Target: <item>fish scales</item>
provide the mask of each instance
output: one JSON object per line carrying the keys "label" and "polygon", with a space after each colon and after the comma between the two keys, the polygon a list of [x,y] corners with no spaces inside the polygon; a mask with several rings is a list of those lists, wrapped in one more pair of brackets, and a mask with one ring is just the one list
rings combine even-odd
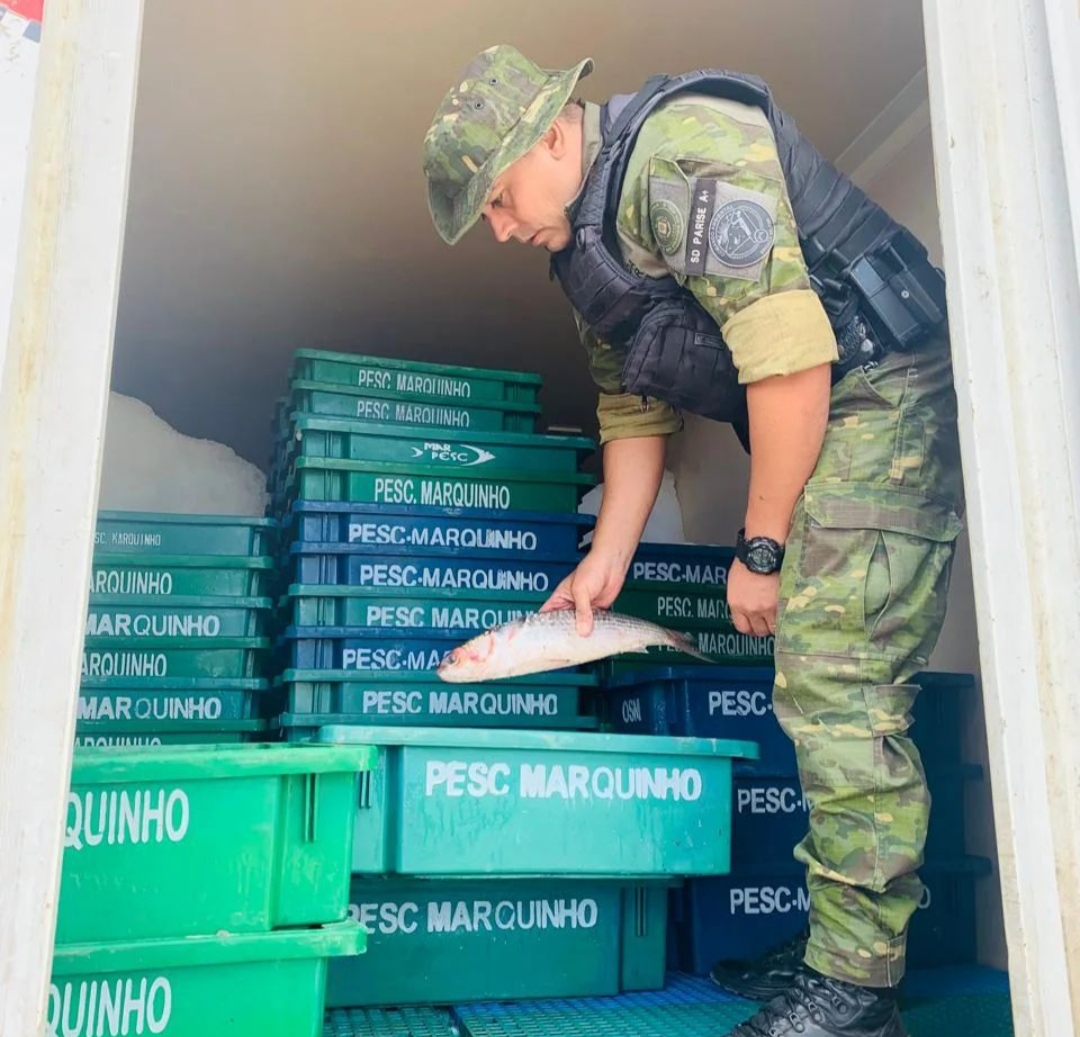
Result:
{"label": "fish scales", "polygon": [[566,609],[538,612],[497,626],[455,648],[446,658],[437,671],[440,678],[448,682],[467,682],[497,680],[581,665],[620,654],[641,652],[650,647],[667,645],[707,662],[713,661],[698,652],[692,638],[649,621],[605,610],[593,610],[593,631],[585,637],[577,632],[575,611]]}

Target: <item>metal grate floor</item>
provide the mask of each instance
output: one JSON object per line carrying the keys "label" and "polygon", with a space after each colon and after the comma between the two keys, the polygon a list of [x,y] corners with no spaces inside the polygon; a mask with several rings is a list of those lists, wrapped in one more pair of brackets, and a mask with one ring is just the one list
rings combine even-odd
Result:
{"label": "metal grate floor", "polygon": [[422,1007],[401,1007],[328,1011],[322,1037],[460,1037],[460,1029],[448,1011]]}
{"label": "metal grate floor", "polygon": [[[672,974],[664,991],[630,994],[614,997],[469,1004],[448,1011],[428,1008],[374,1009],[330,1012],[323,1037],[720,1037],[756,1012],[758,1005],[731,997],[703,978]],[[949,970],[923,976],[913,973],[905,987],[904,1018],[910,1037],[954,1037],[962,1033],[978,1033],[980,1037],[1013,1037],[1007,981],[1001,974],[979,969]]]}

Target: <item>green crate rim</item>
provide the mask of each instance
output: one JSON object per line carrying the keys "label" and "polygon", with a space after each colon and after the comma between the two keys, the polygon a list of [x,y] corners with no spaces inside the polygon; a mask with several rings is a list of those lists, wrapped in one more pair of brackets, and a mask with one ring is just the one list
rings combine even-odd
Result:
{"label": "green crate rim", "polygon": [[[486,604],[493,603],[543,603],[551,595],[544,592],[532,592],[496,591],[484,592],[483,597],[478,596],[478,592],[454,589],[400,588],[365,588],[342,585],[319,585],[291,584],[282,598],[282,602],[296,598],[332,598],[401,597],[411,599],[416,598],[441,602],[474,602]],[[562,559],[539,558],[543,562],[558,562]],[[444,556],[427,556],[435,558]]]}
{"label": "green crate rim", "polygon": [[[336,432],[382,438],[432,440],[431,428],[391,425],[354,419],[339,419],[295,412],[291,417],[295,432],[315,431]],[[439,438],[456,439],[470,443],[568,450],[590,453],[596,448],[595,442],[590,438],[539,433],[493,432],[471,432],[467,430],[455,430],[444,434]]]}
{"label": "green crate rim", "polygon": [[84,638],[85,647],[98,649],[107,648],[119,650],[144,651],[168,651],[172,650],[203,651],[236,649],[263,650],[271,648],[273,644],[272,638],[156,638],[134,639],[121,636],[89,636]]}
{"label": "green crate rim", "polygon": [[542,376],[536,373],[512,371],[490,368],[459,366],[363,354],[319,350],[312,348],[302,348],[294,352],[294,368],[296,360],[306,360],[338,362],[357,367],[377,367],[409,371],[420,371],[452,377],[465,377],[488,381],[506,381],[541,386],[543,382]]}
{"label": "green crate rim", "polygon": [[207,526],[244,526],[252,528],[269,529],[277,528],[276,521],[267,517],[202,514],[164,513],[133,511],[104,510],[97,512],[96,522],[118,522],[178,526],[188,525]]}
{"label": "green crate rim", "polygon": [[590,688],[598,686],[598,678],[595,674],[586,672],[565,674],[551,673],[541,673],[488,682],[455,684],[442,681],[436,676],[435,671],[376,671],[304,669],[286,669],[274,682],[275,686],[294,683],[418,684],[437,685],[448,690],[456,688],[474,690],[481,687],[487,690],[496,690],[500,687],[542,686],[554,688],[565,687]]}
{"label": "green crate rim", "polygon": [[253,743],[234,745],[181,745],[162,747],[78,747],[73,756],[71,785],[192,780],[364,771],[373,769],[377,755],[374,746],[363,744],[324,746],[311,744],[301,746],[273,743]]}
{"label": "green crate rim", "polygon": [[[283,713],[276,717],[274,723],[278,728],[294,730],[308,730],[314,733],[324,728],[361,724],[374,726],[367,716],[354,713],[344,713],[326,714]],[[573,726],[542,726],[531,727],[527,730],[538,730],[550,733],[595,732],[600,727],[600,719],[594,716],[580,713],[574,719]],[[457,725],[466,727],[470,730],[509,730],[510,726],[490,725],[472,727],[458,720]],[[429,724],[430,728],[440,726]]]}
{"label": "green crate rim", "polygon": [[101,678],[96,679],[106,683],[96,683],[94,678],[83,678],[80,689],[100,694],[127,692],[149,694],[164,694],[182,692],[218,692],[247,691],[267,693],[271,690],[271,681],[266,678],[165,677],[159,678],[134,676]]}
{"label": "green crate rim", "polygon": [[359,923],[341,922],[312,929],[238,934],[226,933],[204,936],[109,943],[61,944],[54,949],[53,976],[64,976],[222,965],[346,956],[366,951],[366,932]]}
{"label": "green crate rim", "polygon": [[179,720],[77,721],[77,733],[96,734],[164,734],[246,732],[269,731],[273,725],[266,719],[250,719],[233,721],[199,720]]}
{"label": "green crate rim", "polygon": [[466,410],[482,410],[539,415],[543,412],[540,404],[520,401],[490,400],[466,400],[397,392],[389,390],[313,381],[305,379],[292,379],[289,384],[290,392],[305,391],[357,397],[386,399],[397,402],[416,403],[426,403],[436,406],[451,406]]}
{"label": "green crate rim", "polygon": [[150,555],[131,553],[103,552],[94,555],[92,561],[94,567],[174,569],[214,569],[239,571],[244,570],[271,570],[276,568],[276,559],[269,555],[248,556],[236,555]]}
{"label": "green crate rim", "polygon": [[[452,480],[463,479],[491,482],[499,481],[524,483],[565,484],[591,485],[596,478],[592,473],[548,471],[536,472],[516,470],[492,470],[476,471],[472,469],[451,471],[420,464],[400,464],[392,462],[368,461],[354,461],[342,459],[298,457],[291,464],[292,469],[334,470],[364,474],[387,474],[448,479]],[[290,475],[289,484],[295,482],[294,476]]]}
{"label": "green crate rim", "polygon": [[[315,744],[365,744],[382,748],[447,748],[485,750],[550,750],[554,749],[551,732],[522,729],[498,729],[410,728],[356,724],[321,728]],[[587,753],[616,753],[628,755],[718,756],[757,759],[759,755],[758,743],[737,740],[625,734],[559,732],[557,750]]]}
{"label": "green crate rim", "polygon": [[89,604],[93,606],[99,606],[139,608],[152,608],[166,610],[202,609],[241,610],[256,611],[271,610],[274,606],[274,600],[268,597],[192,596],[154,595],[99,594],[91,596]]}

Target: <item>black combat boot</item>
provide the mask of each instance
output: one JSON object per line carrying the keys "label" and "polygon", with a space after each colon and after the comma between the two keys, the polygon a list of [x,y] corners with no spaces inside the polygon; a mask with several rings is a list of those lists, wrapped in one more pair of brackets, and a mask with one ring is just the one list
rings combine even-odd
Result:
{"label": "black combat boot", "polygon": [[710,973],[711,980],[719,987],[741,998],[765,1002],[770,1001],[790,988],[796,973],[802,969],[808,940],[808,931],[804,931],[792,939],[757,958],[731,961],[722,961],[716,964]]}
{"label": "black combat boot", "polygon": [[797,973],[791,986],[786,992],[764,1006],[759,1013],[730,1032],[729,1037],[909,1037],[902,1023],[894,993],[889,990],[864,988],[823,976],[806,968]]}

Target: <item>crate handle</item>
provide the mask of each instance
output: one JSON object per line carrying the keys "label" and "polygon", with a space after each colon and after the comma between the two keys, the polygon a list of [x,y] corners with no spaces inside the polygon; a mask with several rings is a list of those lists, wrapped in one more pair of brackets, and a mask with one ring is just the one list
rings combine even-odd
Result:
{"label": "crate handle", "polygon": [[359,809],[371,809],[373,796],[373,774],[371,770],[360,772],[358,786],[358,803]]}
{"label": "crate handle", "polygon": [[635,937],[644,938],[647,934],[648,924],[647,926],[648,913],[647,906],[648,890],[642,886],[636,886],[634,891]]}
{"label": "crate handle", "polygon": [[316,823],[318,792],[318,774],[308,774],[304,776],[303,799],[302,838],[304,842],[311,843],[316,842]]}

